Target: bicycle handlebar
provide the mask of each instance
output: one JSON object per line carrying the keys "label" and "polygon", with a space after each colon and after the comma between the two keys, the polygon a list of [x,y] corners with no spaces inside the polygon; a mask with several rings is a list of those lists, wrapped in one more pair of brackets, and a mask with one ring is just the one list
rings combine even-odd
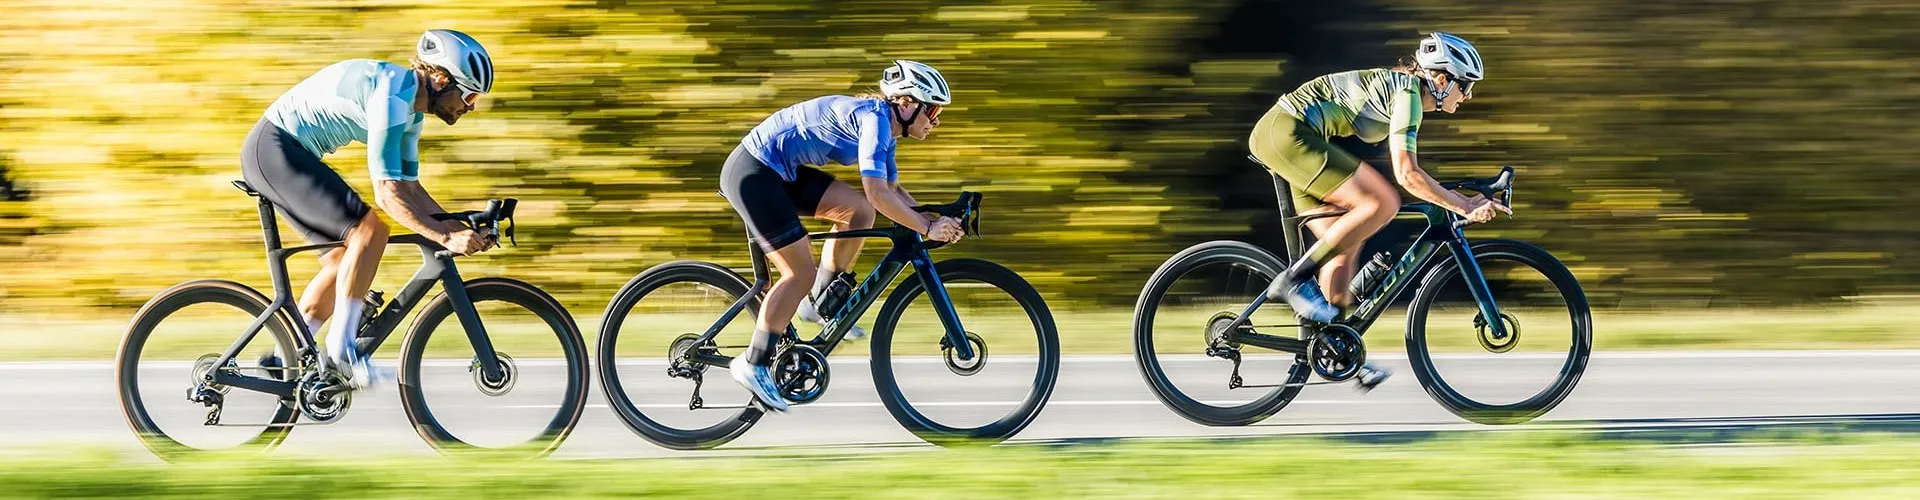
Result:
{"label": "bicycle handlebar", "polygon": [[[518,199],[506,198],[489,200],[484,210],[431,214],[431,219],[438,221],[455,221],[464,224],[473,230],[497,238],[504,235],[510,243],[516,246],[514,213]],[[507,222],[503,231],[500,225],[502,221]]]}
{"label": "bicycle handlebar", "polygon": [[[912,208],[917,212],[935,213],[947,217],[953,217],[960,220],[967,237],[977,237],[979,233],[979,221],[980,215],[979,206],[983,196],[980,192],[963,191],[955,202],[936,205],[920,205]],[[936,241],[929,241],[925,243],[927,249],[940,248],[948,243]]]}
{"label": "bicycle handlebar", "polygon": [[[1515,169],[1511,166],[1503,166],[1500,173],[1492,177],[1441,183],[1442,188],[1450,190],[1466,190],[1478,192],[1489,199],[1497,200],[1504,206],[1511,207]],[[1452,227],[1456,229],[1472,225],[1472,221],[1462,219],[1453,221]]]}

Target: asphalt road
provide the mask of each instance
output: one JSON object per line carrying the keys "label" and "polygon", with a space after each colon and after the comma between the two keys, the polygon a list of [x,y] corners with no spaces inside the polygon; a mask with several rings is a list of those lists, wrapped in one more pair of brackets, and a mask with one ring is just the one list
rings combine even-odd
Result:
{"label": "asphalt road", "polygon": [[[1310,385],[1287,409],[1259,424],[1241,427],[1208,427],[1188,422],[1164,407],[1147,389],[1131,356],[1070,356],[1063,362],[1057,387],[1040,417],[1012,443],[1049,443],[1126,438],[1423,432],[1460,430],[1705,428],[1871,422],[1920,423],[1920,351],[1676,351],[1597,353],[1573,395],[1552,412],[1530,424],[1495,428],[1469,423],[1445,411],[1422,390],[1401,356],[1378,354],[1375,359],[1399,374],[1372,393],[1358,393],[1351,384]],[[142,452],[121,411],[111,362],[0,362],[0,447],[22,450],[80,445]],[[865,357],[835,359],[829,391],[822,399],[786,414],[770,415],[736,441],[707,454],[812,447],[829,450],[929,448],[895,422],[876,397]],[[475,392],[458,362],[431,365],[425,382],[436,414],[459,434],[481,442],[509,442],[529,435],[552,414],[563,381],[555,365],[523,360],[525,375],[507,396],[492,399]],[[934,418],[961,423],[986,421],[1010,409],[1032,376],[1031,359],[999,357],[979,377],[956,378],[936,359],[922,359],[900,365],[903,386]],[[360,395],[346,416],[333,425],[297,427],[279,450],[292,454],[432,454],[407,421],[395,386]],[[637,437],[609,410],[595,380],[584,417],[556,457],[637,457],[675,454]],[[1558,361],[1469,358],[1448,359],[1442,369],[1458,385],[1488,398],[1516,397],[1543,382]],[[140,378],[158,419],[199,443],[219,443],[249,429],[198,426],[205,410],[184,401],[184,366],[163,366]],[[692,384],[666,378],[659,363],[634,363],[621,366],[645,412],[673,422],[713,421],[729,410],[685,410]],[[1248,398],[1252,390],[1226,391],[1222,361],[1192,356],[1173,362],[1174,370],[1206,400]],[[702,389],[708,404],[730,404],[745,394],[717,369]],[[237,389],[224,421],[239,424],[264,420],[263,401],[246,402]],[[1276,359],[1252,359],[1244,369],[1249,384],[1276,383]]]}

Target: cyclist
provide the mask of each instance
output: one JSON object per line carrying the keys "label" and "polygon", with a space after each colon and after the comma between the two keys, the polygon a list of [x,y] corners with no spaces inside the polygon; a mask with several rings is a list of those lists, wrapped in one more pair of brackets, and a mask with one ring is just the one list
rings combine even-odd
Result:
{"label": "cyclist", "polygon": [[[845,297],[853,281],[850,269],[863,242],[859,239],[833,239],[824,244],[822,260],[816,272],[808,235],[799,218],[800,214],[833,221],[835,232],[871,228],[875,211],[934,240],[952,242],[965,235],[959,220],[914,212],[917,202],[899,183],[894,154],[897,139],[904,135],[923,141],[939,123],[939,113],[951,102],[948,84],[935,68],[915,61],[898,60],[882,72],[879,92],[817,97],[777,111],[751,130],[725,161],[721,174],[721,191],[744,220],[756,242],[766,249],[780,276],[762,303],[750,347],[730,364],[731,376],[771,410],[785,411],[789,406],[773,383],[770,367],[777,335],[787,331],[797,308],[803,320],[821,324]],[[818,167],[830,162],[858,167],[864,196]]]}
{"label": "cyclist", "polygon": [[326,66],[279,97],[250,131],[241,149],[244,180],[276,206],[288,222],[309,242],[345,241],[344,247],[331,249],[320,255],[321,269],[300,296],[300,310],[309,329],[318,335],[320,325],[333,318],[325,343],[327,369],[343,371],[353,387],[363,388],[391,376],[357,353],[353,340],[362,320],[363,304],[389,236],[389,229],[353,189],[320,158],[355,140],[368,145],[368,168],[373,181],[375,203],[402,225],[434,240],[462,256],[486,250],[494,242],[457,223],[430,220],[431,214],[445,212],[419,182],[418,142],[427,112],[451,126],[472,109],[479,96],[490,91],[495,73],[488,52],[470,36],[454,30],[435,29],[423,33],[409,67],[371,59],[352,59]]}
{"label": "cyclist", "polygon": [[[1475,48],[1462,37],[1435,31],[1421,41],[1411,60],[1392,68],[1350,71],[1321,76],[1282,96],[1254,127],[1248,142],[1253,155],[1290,184],[1294,204],[1302,215],[1342,210],[1346,213],[1308,223],[1319,240],[1285,270],[1265,292],[1270,300],[1284,299],[1305,320],[1329,324],[1350,311],[1357,299],[1349,287],[1364,242],[1392,219],[1401,205],[1399,193],[1381,174],[1353,155],[1327,142],[1330,137],[1355,136],[1369,143],[1388,142],[1395,180],[1416,197],[1480,223],[1511,209],[1478,195],[1469,198],[1445,189],[1417,165],[1416,138],[1424,111],[1440,110],[1451,113],[1472,97],[1472,86],[1484,77],[1484,65]],[[1367,366],[1358,380],[1363,388],[1370,388],[1386,378],[1386,371]]]}

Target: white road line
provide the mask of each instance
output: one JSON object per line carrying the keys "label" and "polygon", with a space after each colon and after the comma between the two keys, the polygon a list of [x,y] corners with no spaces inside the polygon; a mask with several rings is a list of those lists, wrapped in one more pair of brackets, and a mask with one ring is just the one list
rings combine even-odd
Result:
{"label": "white road line", "polygon": [[[1083,401],[1050,401],[1045,404],[1050,407],[1055,406],[1161,406],[1162,402],[1155,400],[1087,400]],[[935,402],[912,403],[916,407],[971,407],[1016,406],[1022,402],[1010,401],[945,401]],[[880,401],[871,402],[841,402],[813,403],[797,406],[811,408],[879,408],[884,406]],[[686,409],[686,404],[640,404],[634,406],[640,409]],[[1366,401],[1296,401],[1291,404],[1367,404]],[[556,409],[559,405],[518,405],[503,407],[510,409]],[[1219,405],[1240,404],[1245,402],[1211,401],[1207,404]],[[596,403],[586,405],[591,409],[606,409],[608,405]]]}
{"label": "white road line", "polygon": [[[1920,350],[1877,350],[1707,351],[1690,350],[1686,351],[1596,351],[1591,359],[1607,360],[1612,359],[1747,359],[1846,358],[1907,358],[1920,357]],[[94,361],[0,361],[0,371],[114,370],[116,362],[108,360]],[[1563,356],[1556,353],[1511,353],[1502,355],[1488,354],[1442,354],[1435,357],[1441,359],[1556,359]],[[1134,363],[1133,355],[1069,355],[1062,358],[1063,363]],[[637,359],[623,359],[616,363],[622,366],[662,366],[667,362],[654,356]],[[1199,354],[1159,355],[1161,361],[1186,362],[1216,359]],[[515,359],[516,363],[525,366],[559,366],[563,364],[560,359]],[[143,362],[143,367],[166,369],[190,366],[188,361]],[[911,364],[930,364],[945,362],[939,357],[901,357],[894,361]],[[468,362],[464,360],[428,360],[426,367],[464,367]],[[1368,354],[1370,359],[1405,360],[1406,356],[1403,352],[1389,351]],[[989,359],[1032,363],[1037,357],[1030,355],[994,355]],[[869,363],[869,356],[832,356],[836,363]],[[1250,358],[1262,356],[1250,354]]]}

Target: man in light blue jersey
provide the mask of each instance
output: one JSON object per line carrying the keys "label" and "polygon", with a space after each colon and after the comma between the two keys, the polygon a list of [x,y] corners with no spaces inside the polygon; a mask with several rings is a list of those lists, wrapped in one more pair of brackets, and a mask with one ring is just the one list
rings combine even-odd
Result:
{"label": "man in light blue jersey", "polygon": [[492,62],[486,50],[470,36],[454,30],[431,30],[422,35],[410,67],[369,59],[346,60],[326,67],[280,96],[246,137],[242,151],[243,176],[248,183],[276,206],[287,221],[311,243],[343,241],[345,245],[320,255],[322,268],[301,295],[300,308],[309,329],[318,335],[320,325],[333,318],[326,340],[326,369],[343,370],[353,386],[360,389],[389,376],[356,351],[353,341],[361,320],[363,304],[389,236],[389,228],[322,157],[353,141],[368,144],[368,168],[373,180],[376,204],[402,225],[436,241],[458,255],[480,252],[496,243],[458,223],[430,220],[432,214],[446,212],[419,183],[418,140],[429,112],[450,126],[473,109],[479,96],[490,91],[493,80]]}
{"label": "man in light blue jersey", "polygon": [[[762,303],[750,347],[730,365],[731,375],[769,409],[785,412],[789,405],[774,385],[770,368],[777,335],[786,331],[797,309],[803,320],[819,323],[831,319],[821,317],[844,299],[853,277],[847,273],[863,241],[859,238],[829,240],[825,245],[820,268],[816,271],[809,238],[798,217],[803,214],[833,221],[835,232],[870,228],[877,212],[934,240],[955,242],[965,234],[958,219],[921,214],[912,209],[918,202],[900,185],[893,153],[898,137],[906,136],[924,140],[938,123],[941,110],[951,102],[949,86],[937,70],[919,62],[899,60],[883,71],[879,93],[814,98],[778,111],[753,129],[727,159],[721,171],[721,189],[781,274]],[[833,163],[858,167],[865,196],[817,167]]]}

